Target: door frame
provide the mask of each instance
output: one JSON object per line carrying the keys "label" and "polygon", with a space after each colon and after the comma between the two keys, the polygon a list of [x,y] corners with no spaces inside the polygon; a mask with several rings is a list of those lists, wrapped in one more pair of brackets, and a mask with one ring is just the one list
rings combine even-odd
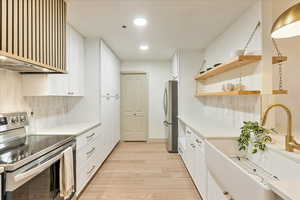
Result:
{"label": "door frame", "polygon": [[[123,75],[146,75],[146,88],[147,92],[146,103],[145,117],[146,123],[146,137],[145,141],[146,143],[149,139],[149,73],[144,71],[121,71],[120,74],[120,82],[122,83],[122,78]],[[121,129],[121,141],[123,141],[123,134],[122,130],[123,128],[122,117],[122,99],[121,97],[120,99],[120,103],[121,107],[120,111]],[[120,89],[121,93],[122,93],[122,84]],[[122,94],[121,95],[122,98]]]}

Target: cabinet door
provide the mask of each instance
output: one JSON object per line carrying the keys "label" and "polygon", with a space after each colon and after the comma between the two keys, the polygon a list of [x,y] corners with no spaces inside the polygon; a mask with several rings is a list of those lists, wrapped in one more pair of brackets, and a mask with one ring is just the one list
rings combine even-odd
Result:
{"label": "cabinet door", "polygon": [[69,34],[68,41],[68,74],[69,82],[68,95],[77,96],[83,96],[84,84],[84,38],[75,30],[70,26],[68,26],[68,36]]}
{"label": "cabinet door", "polygon": [[207,199],[210,200],[227,200],[229,199],[225,196],[223,191],[219,186],[211,175],[212,174],[208,173],[208,177],[207,194]]}
{"label": "cabinet door", "polygon": [[194,134],[187,126],[186,131],[186,152],[185,161],[184,159],[187,168],[191,176],[192,176],[193,172],[193,166],[195,154],[194,143],[193,136]]}
{"label": "cabinet door", "polygon": [[195,139],[196,148],[195,167],[195,183],[198,190],[203,198],[206,198],[207,186],[207,170],[205,162],[204,147],[204,141],[197,137]]}

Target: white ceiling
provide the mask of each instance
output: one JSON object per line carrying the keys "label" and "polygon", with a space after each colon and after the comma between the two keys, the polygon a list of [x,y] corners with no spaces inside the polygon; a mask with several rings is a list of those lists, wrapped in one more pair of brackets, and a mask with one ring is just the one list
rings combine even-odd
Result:
{"label": "white ceiling", "polygon": [[[170,59],[176,49],[180,48],[189,49],[203,49],[215,38],[245,10],[256,0],[69,0],[69,22],[80,32],[87,37],[102,37],[118,55],[123,60],[165,60]],[[135,27],[132,22],[135,17],[146,17],[148,21],[147,28]],[[143,43],[150,45],[150,51],[140,52],[139,45]],[[127,25],[127,29],[122,29],[121,25]]]}

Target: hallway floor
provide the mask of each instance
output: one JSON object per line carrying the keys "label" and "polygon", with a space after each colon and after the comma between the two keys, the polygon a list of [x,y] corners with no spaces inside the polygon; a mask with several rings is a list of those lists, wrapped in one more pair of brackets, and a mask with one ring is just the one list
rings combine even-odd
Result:
{"label": "hallway floor", "polygon": [[200,199],[199,195],[178,154],[168,154],[163,143],[158,143],[126,142],[128,143],[120,143],[105,162],[101,168],[87,187],[78,200],[198,200]]}

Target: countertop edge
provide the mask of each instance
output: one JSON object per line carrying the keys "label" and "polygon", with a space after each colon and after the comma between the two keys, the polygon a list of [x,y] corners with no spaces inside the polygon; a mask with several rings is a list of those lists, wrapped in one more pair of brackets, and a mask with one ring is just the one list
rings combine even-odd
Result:
{"label": "countertop edge", "polygon": [[218,136],[216,135],[214,136],[204,135],[200,132],[203,132],[199,130],[192,125],[190,124],[192,123],[187,122],[183,117],[179,116],[178,115],[178,120],[182,122],[194,131],[195,133],[196,134],[203,139],[224,139],[233,138],[237,138],[240,136],[226,135],[228,136],[224,135],[225,136],[219,135]]}
{"label": "countertop edge", "polygon": [[285,200],[298,200],[290,196],[290,194],[285,193],[280,187],[278,184],[278,183],[273,182],[269,182],[268,184],[272,191],[278,195]]}
{"label": "countertop edge", "polygon": [[[46,131],[44,130],[45,131],[43,134],[43,130],[41,131],[36,133],[38,134],[35,135],[66,135],[75,136],[79,136],[93,129],[102,125],[102,123],[100,122],[94,122],[96,123],[90,124],[92,125],[85,127],[87,128],[80,129],[80,131],[76,132],[75,130],[74,133],[67,133],[69,134],[64,133],[64,132],[63,130],[61,134],[60,134],[58,130],[61,128],[59,127],[55,127],[50,129],[50,130],[53,129],[58,129],[56,130],[52,132],[57,132],[59,133],[57,133],[54,134],[50,133],[52,131]],[[72,126],[72,124],[69,124],[67,125]],[[71,130],[70,132],[72,132]]]}

